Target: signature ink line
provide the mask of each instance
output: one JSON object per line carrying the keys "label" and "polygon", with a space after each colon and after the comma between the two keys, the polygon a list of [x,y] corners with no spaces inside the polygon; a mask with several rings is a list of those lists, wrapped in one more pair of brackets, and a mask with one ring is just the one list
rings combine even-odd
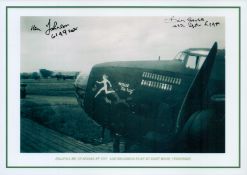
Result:
{"label": "signature ink line", "polygon": [[69,26],[69,24],[60,24],[62,25],[58,26],[57,21],[54,21],[53,26],[51,23],[51,19],[49,19],[48,24],[45,26],[49,28],[45,31],[45,33],[46,35],[50,35],[51,31],[62,29],[63,29]]}
{"label": "signature ink line", "polygon": [[41,31],[41,29],[40,29],[34,25],[32,25],[30,30],[33,31]]}

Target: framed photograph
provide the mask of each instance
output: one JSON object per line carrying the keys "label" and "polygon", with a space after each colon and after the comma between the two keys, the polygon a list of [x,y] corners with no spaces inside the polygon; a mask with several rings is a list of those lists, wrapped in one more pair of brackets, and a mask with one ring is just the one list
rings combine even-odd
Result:
{"label": "framed photograph", "polygon": [[244,116],[244,93],[241,88],[245,82],[241,78],[244,71],[241,67],[246,63],[245,59],[244,40],[246,26],[243,22],[246,15],[246,2],[240,1],[197,3],[159,2],[147,3],[143,1],[116,4],[111,2],[98,3],[81,1],[77,2],[33,2],[1,2],[1,9],[1,33],[3,37],[1,60],[3,67],[1,79],[4,99],[2,100],[1,135],[2,146],[1,169],[5,174],[69,174],[86,173],[106,174],[110,172],[121,174],[148,174],[152,173],[163,174],[246,174],[246,120]]}

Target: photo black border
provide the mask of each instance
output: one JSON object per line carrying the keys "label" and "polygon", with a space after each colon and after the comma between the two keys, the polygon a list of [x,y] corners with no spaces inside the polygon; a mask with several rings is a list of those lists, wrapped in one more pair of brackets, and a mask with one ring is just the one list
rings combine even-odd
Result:
{"label": "photo black border", "polygon": [[[6,6],[6,168],[241,168],[241,6]],[[52,8],[56,9],[58,8],[62,8],[66,9],[71,8],[71,9],[76,8],[82,9],[89,8],[122,8],[126,9],[137,8],[156,9],[161,8],[159,9],[170,8],[189,9],[189,8],[193,9],[197,8],[210,9],[218,9],[216,8],[223,9],[238,9],[239,37],[239,47],[238,51],[239,59],[239,66],[238,64],[239,70],[238,72],[239,90],[238,96],[239,100],[239,121],[238,125],[239,129],[238,131],[239,137],[239,141],[238,154],[239,158],[238,165],[236,166],[12,166],[8,165],[8,9],[17,9],[19,8]]]}

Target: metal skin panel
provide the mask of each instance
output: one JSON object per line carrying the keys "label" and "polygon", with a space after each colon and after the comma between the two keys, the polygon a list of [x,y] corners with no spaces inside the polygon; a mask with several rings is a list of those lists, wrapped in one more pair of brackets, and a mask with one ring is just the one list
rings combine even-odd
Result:
{"label": "metal skin panel", "polygon": [[[154,132],[162,137],[166,137],[174,134],[176,117],[181,106],[182,101],[192,81],[193,76],[184,75],[179,72],[164,71],[151,69],[132,68],[113,66],[105,67],[96,66],[91,71],[84,99],[85,111],[97,122],[115,132],[132,139],[141,139],[146,136],[151,132]],[[160,61],[160,64],[166,65],[166,61]],[[103,75],[107,76],[104,80]],[[103,81],[107,82],[104,85]],[[180,68],[184,67],[182,64]],[[197,72],[195,69],[194,74]]]}
{"label": "metal skin panel", "polygon": [[[78,102],[82,106],[89,117],[93,118],[96,122],[112,131],[121,135],[129,140],[140,141],[146,146],[151,144],[155,151],[170,152],[176,143],[176,138],[178,133],[178,124],[182,129],[191,114],[197,110],[210,109],[211,97],[218,94],[222,97],[225,93],[225,67],[224,50],[217,50],[217,45],[214,45],[206,60],[203,64],[202,69],[192,69],[186,68],[185,63],[177,60],[159,61],[136,61],[103,63],[94,66],[91,71],[88,80],[86,88],[81,96],[80,90],[81,86],[77,81],[75,84]],[[220,110],[220,115],[224,115],[224,109]],[[185,52],[189,55],[190,48]],[[215,53],[217,52],[217,55],[214,63]],[[202,83],[204,87],[201,87]]]}

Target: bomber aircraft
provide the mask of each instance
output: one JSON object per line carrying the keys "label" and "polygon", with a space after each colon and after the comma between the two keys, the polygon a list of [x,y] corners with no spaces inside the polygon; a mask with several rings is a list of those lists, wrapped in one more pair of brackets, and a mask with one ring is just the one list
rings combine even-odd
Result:
{"label": "bomber aircraft", "polygon": [[207,48],[191,48],[183,51],[177,54],[174,59],[170,60],[134,61],[122,61],[103,63],[95,65],[91,71],[89,77],[78,76],[75,82],[76,94],[79,103],[86,113],[94,120],[104,128],[108,129],[114,134],[113,152],[119,152],[119,143],[120,137],[125,143],[125,148],[124,152],[142,152],[187,153],[225,153],[225,49],[221,50],[217,48],[217,43],[214,43],[211,49]]}

